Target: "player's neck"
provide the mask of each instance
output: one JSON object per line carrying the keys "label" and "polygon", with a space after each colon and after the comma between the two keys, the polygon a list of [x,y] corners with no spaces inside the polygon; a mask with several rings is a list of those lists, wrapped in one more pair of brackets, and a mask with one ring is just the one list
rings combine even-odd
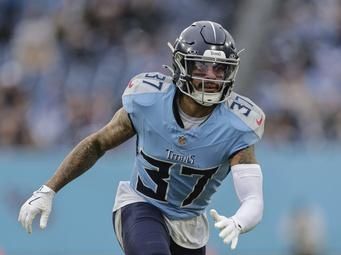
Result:
{"label": "player's neck", "polygon": [[196,117],[198,118],[203,117],[208,115],[214,110],[215,106],[205,106],[201,105],[194,100],[190,97],[182,94],[179,94],[179,104],[183,112],[192,117]]}

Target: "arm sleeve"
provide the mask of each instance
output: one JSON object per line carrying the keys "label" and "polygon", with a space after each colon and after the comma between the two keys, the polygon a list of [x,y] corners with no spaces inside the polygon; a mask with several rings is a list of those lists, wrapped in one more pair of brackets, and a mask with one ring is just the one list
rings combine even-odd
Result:
{"label": "arm sleeve", "polygon": [[262,220],[264,204],[263,199],[263,193],[262,188],[263,184],[263,178],[261,169],[258,164],[239,164],[231,167],[231,171],[233,176],[234,187],[238,198],[240,202],[240,207],[232,218],[236,221],[241,228],[243,233],[250,231],[253,228]]}

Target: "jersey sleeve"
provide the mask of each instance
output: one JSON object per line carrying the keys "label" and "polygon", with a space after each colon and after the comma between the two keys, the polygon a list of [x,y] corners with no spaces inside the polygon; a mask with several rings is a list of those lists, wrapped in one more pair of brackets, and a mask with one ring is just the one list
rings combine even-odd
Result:
{"label": "jersey sleeve", "polygon": [[230,109],[233,115],[231,122],[234,128],[235,136],[234,142],[229,154],[231,155],[236,152],[249,146],[255,144],[260,141],[262,137],[264,132],[265,116],[264,112],[253,102],[249,98],[233,93],[233,94],[228,102],[228,106]]}
{"label": "jersey sleeve", "polygon": [[142,73],[132,78],[128,84],[122,96],[123,107],[127,112],[134,126],[137,131],[141,130],[142,126],[143,118],[143,108],[153,105],[155,101],[155,94],[162,93],[166,91],[169,86],[171,82],[171,77],[164,75],[160,73],[155,72],[153,73]]}

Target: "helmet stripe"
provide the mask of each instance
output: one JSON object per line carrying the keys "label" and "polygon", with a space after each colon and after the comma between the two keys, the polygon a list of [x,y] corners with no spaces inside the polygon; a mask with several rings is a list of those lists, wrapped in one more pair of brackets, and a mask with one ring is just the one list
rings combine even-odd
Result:
{"label": "helmet stripe", "polygon": [[209,22],[210,24],[213,30],[213,31],[215,42],[217,41],[216,35],[216,31],[214,25],[210,20]]}

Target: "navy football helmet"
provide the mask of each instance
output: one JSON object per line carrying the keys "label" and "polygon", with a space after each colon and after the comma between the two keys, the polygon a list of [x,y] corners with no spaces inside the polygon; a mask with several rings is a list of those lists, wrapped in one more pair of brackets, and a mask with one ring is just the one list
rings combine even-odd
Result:
{"label": "navy football helmet", "polygon": [[[173,46],[169,43],[173,53],[173,66],[174,72],[173,76],[174,82],[181,92],[189,96],[201,105],[208,106],[226,101],[232,90],[239,64],[239,53],[236,49],[234,41],[231,35],[220,24],[209,21],[197,21],[185,29],[176,40]],[[206,71],[209,65],[218,68],[222,74],[214,79],[210,79],[209,77],[197,76],[192,71],[198,67]],[[206,88],[210,82],[220,86],[214,91]],[[193,80],[200,80],[199,87],[193,85]]]}

